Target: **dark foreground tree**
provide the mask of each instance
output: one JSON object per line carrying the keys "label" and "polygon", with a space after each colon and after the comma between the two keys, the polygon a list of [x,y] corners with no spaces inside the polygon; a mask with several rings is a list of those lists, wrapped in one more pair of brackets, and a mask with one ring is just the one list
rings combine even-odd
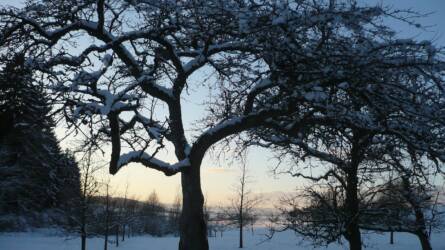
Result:
{"label": "dark foreground tree", "polygon": [[[200,180],[200,166],[207,149],[222,139],[259,125],[264,119],[289,112],[282,107],[266,106],[260,108],[255,106],[255,97],[261,92],[254,86],[260,86],[262,76],[255,76],[253,80],[243,78],[246,94],[242,97],[245,113],[211,121],[191,144],[184,133],[182,98],[185,94],[185,89],[200,86],[195,82],[190,82],[190,76],[200,69],[215,70],[227,83],[227,76],[240,79],[238,72],[243,71],[247,66],[260,64],[256,58],[240,52],[256,49],[256,39],[245,30],[246,19],[252,14],[267,26],[274,25],[268,14],[261,20],[261,5],[252,2],[208,1],[117,1],[100,0],[96,1],[56,1],[36,0],[28,1],[24,9],[4,9],[1,14],[1,45],[8,50],[25,51],[29,58],[28,63],[61,98],[65,114],[69,122],[79,128],[90,129],[86,133],[94,146],[111,140],[112,150],[110,165],[110,173],[114,174],[122,167],[132,162],[137,162],[170,175],[181,173],[183,198],[179,249],[208,249],[203,208],[204,201]],[[168,144],[177,157],[177,163],[171,164],[159,158],[158,152]],[[85,47],[77,43],[82,38],[91,44]],[[162,110],[156,103],[162,103],[166,109]],[[269,13],[273,7],[264,5]]]}
{"label": "dark foreground tree", "polygon": [[[60,148],[54,133],[54,123],[50,113],[51,109],[48,97],[41,86],[34,85],[31,72],[26,66],[23,55],[19,54],[8,59],[4,57],[0,60],[2,64],[0,75],[0,171],[2,177],[0,184],[0,214],[15,214],[27,216],[34,212],[38,213],[48,209],[62,208],[66,210],[70,209],[80,194],[79,179],[79,171],[73,156],[68,152],[63,152]],[[62,216],[58,218],[50,218],[56,221],[60,220]]]}

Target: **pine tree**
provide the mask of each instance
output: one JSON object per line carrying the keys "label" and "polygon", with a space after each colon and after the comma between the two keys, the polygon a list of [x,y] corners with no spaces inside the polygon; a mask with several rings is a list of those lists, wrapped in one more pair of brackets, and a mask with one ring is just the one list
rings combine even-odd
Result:
{"label": "pine tree", "polygon": [[45,209],[60,207],[79,194],[79,174],[76,162],[70,154],[62,152],[53,130],[55,125],[50,115],[51,111],[51,106],[42,88],[33,84],[31,72],[26,69],[24,56],[19,55],[10,60],[3,58],[4,66],[0,73],[0,174],[2,178],[0,182],[0,214],[16,213],[25,215],[30,212],[39,212]]}

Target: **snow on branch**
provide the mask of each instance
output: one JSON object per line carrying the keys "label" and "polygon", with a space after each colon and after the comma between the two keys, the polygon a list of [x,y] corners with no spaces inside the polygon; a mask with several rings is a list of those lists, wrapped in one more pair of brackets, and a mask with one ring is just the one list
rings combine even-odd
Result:
{"label": "snow on branch", "polygon": [[131,151],[133,152],[126,153],[120,156],[117,162],[115,172],[111,174],[113,174],[120,170],[124,166],[129,164],[133,162],[142,164],[147,167],[161,171],[168,176],[173,175],[177,173],[190,166],[189,158],[185,158],[185,159],[174,164],[171,164],[164,161],[160,160],[149,154],[142,151]]}

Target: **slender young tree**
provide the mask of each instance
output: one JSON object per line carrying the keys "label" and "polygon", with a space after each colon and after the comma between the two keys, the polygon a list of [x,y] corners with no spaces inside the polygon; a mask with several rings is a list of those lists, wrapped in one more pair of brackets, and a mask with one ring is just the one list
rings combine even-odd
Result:
{"label": "slender young tree", "polygon": [[247,165],[244,161],[241,165],[241,170],[240,175],[235,187],[235,197],[232,198],[230,206],[224,209],[224,214],[222,219],[236,226],[239,231],[239,249],[244,247],[243,233],[246,225],[248,225],[255,216],[255,210],[258,205],[262,201],[260,195],[254,195],[248,186],[250,182],[249,181],[248,171],[247,169]]}
{"label": "slender young tree", "polygon": [[108,250],[108,240],[110,232],[111,216],[112,210],[111,212],[110,205],[110,192],[109,188],[110,188],[109,182],[106,182],[105,185],[105,213],[104,232],[104,250]]}
{"label": "slender young tree", "polygon": [[89,233],[89,228],[92,223],[97,223],[93,215],[93,197],[99,195],[99,184],[94,175],[98,168],[94,164],[92,160],[92,156],[91,151],[86,153],[81,163],[81,188],[80,207],[78,217],[79,224],[80,228],[81,242],[81,250],[86,250],[86,240]]}
{"label": "slender young tree", "polygon": [[122,230],[122,242],[126,241],[125,240],[126,229],[127,225],[129,222],[130,212],[128,208],[128,191],[129,185],[127,181],[125,188],[124,196],[121,204],[120,211],[120,222]]}

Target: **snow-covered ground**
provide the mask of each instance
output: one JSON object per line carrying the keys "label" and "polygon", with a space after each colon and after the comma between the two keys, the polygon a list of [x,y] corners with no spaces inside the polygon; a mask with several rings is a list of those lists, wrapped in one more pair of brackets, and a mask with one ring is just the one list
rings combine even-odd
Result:
{"label": "snow-covered ground", "polygon": [[[80,242],[79,238],[69,238],[55,234],[53,231],[43,230],[39,231],[22,233],[4,233],[0,234],[0,250],[80,250]],[[268,250],[298,250],[315,249],[307,243],[298,244],[298,238],[290,232],[286,232],[275,235],[273,239],[269,241],[264,241],[263,230],[257,229],[254,236],[247,230],[245,234],[245,249]],[[124,240],[126,242],[120,242],[120,246],[116,247],[112,244],[108,245],[110,250],[168,250],[177,249],[178,237],[161,237],[139,236]],[[385,234],[365,234],[364,239],[367,246],[366,249],[403,250],[416,250],[421,248],[416,238],[411,235],[403,233],[395,233],[395,245],[389,245],[389,235]],[[224,233],[223,237],[213,237],[209,238],[209,242],[211,250],[230,250],[238,249],[238,231],[229,231]],[[433,249],[441,250],[445,250],[445,233],[432,235]],[[99,238],[90,238],[87,242],[87,249],[92,250],[98,250],[103,249],[103,239]],[[327,248],[323,247],[318,249],[334,250],[348,249],[344,246],[332,245]]]}

